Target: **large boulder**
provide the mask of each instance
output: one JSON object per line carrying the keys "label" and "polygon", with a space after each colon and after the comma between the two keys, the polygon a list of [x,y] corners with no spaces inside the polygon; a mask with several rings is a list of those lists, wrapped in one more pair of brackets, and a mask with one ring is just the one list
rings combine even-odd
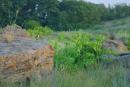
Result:
{"label": "large boulder", "polygon": [[1,49],[0,52],[0,78],[3,79],[18,79],[16,80],[24,78],[29,75],[34,74],[36,72],[40,72],[38,71],[43,72],[41,71],[50,72],[52,70],[53,66],[53,61],[54,51],[52,47],[50,45],[40,44],[37,45],[37,42],[31,42],[25,41],[27,42],[16,43],[10,44],[10,46],[7,45],[9,44],[3,43],[5,44],[1,43],[0,44]]}
{"label": "large boulder", "polygon": [[[2,41],[0,41],[0,80],[2,81],[6,81],[8,80],[14,82],[27,80],[25,79],[30,78],[35,75],[37,77],[42,78],[45,74],[46,73],[48,74],[52,72],[54,63],[53,60],[54,54],[54,50],[51,45],[48,44],[46,40],[38,40],[26,39],[23,37],[23,32],[25,31],[20,30],[20,32],[18,31],[12,33],[16,38],[10,43]],[[20,33],[21,31],[22,33]]]}
{"label": "large boulder", "polygon": [[47,72],[48,73],[52,71],[53,67],[53,62],[54,52],[53,48],[49,45],[44,43],[45,42],[39,41],[26,41],[20,40],[15,42],[14,42],[10,44],[6,43],[0,43],[0,75],[0,79],[2,80],[6,80],[17,81],[22,79],[26,79],[26,77],[30,77],[31,75],[35,74],[39,75],[39,72],[41,76],[45,73]]}
{"label": "large boulder", "polygon": [[112,50],[112,52],[116,53],[117,54],[125,53],[129,51],[128,50],[127,46],[125,46],[125,45],[122,41],[116,40],[107,40],[106,42],[105,40],[103,47],[107,49]]}
{"label": "large boulder", "polygon": [[127,48],[128,42],[128,38],[125,36],[120,36],[115,33],[114,33],[110,31],[110,32],[105,35],[107,36],[106,40],[103,45],[104,48],[109,49],[113,52],[117,54],[127,53],[128,51],[128,46]]}

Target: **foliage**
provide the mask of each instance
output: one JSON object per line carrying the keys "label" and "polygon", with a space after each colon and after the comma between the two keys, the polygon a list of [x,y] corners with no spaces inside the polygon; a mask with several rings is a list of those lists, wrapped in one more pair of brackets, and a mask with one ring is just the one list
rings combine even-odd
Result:
{"label": "foliage", "polygon": [[[85,29],[99,23],[101,23],[101,21],[105,21],[110,20],[122,18],[130,16],[130,6],[124,4],[116,5],[114,6],[116,7],[105,7],[105,5],[101,4],[96,4],[88,2],[81,0],[61,0],[63,1],[55,0],[24,0],[20,1],[16,0],[1,0],[0,3],[0,27],[3,27],[10,24],[15,24],[15,23],[23,27],[25,26],[25,20],[35,20],[39,23],[44,26],[48,26],[53,29],[58,30],[66,30],[64,31],[72,30]],[[36,24],[38,23],[33,23]]]}
{"label": "foliage", "polygon": [[21,1],[17,0],[1,0],[0,3],[0,7],[1,5],[0,10],[0,24],[1,26],[5,26],[9,24],[11,25],[12,24],[18,23],[18,21],[16,20],[20,19],[20,16],[19,15],[21,14],[21,10],[25,7],[23,6],[26,6],[29,0],[21,0],[23,1],[19,0]]}
{"label": "foliage", "polygon": [[[97,11],[100,11],[95,4],[89,3],[82,1],[62,1],[59,5],[60,14],[59,19],[60,26],[57,27],[57,29],[72,30],[78,30],[80,28],[85,29],[87,27],[92,26],[92,25],[100,22],[100,18],[101,14]],[[63,17],[64,15],[64,19]]]}
{"label": "foliage", "polygon": [[50,44],[52,44],[54,46],[55,50],[55,67],[59,69],[66,68],[64,69],[69,69],[71,70],[79,68],[77,67],[84,68],[90,65],[95,64],[96,64],[101,57],[101,56],[107,52],[106,50],[102,48],[102,44],[105,38],[104,36],[100,35],[92,36],[94,35],[86,33],[80,32],[75,33],[77,32],[69,32],[71,33],[67,32],[69,33],[64,33],[58,34],[58,37],[54,40],[50,40]]}
{"label": "foliage", "polygon": [[50,34],[54,31],[52,29],[48,27],[37,26],[30,29],[27,29],[27,31],[32,37],[37,38],[42,38],[42,37]]}

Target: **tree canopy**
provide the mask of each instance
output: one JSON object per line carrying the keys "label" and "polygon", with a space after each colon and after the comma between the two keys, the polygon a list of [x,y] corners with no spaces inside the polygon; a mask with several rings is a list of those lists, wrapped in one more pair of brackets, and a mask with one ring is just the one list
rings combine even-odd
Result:
{"label": "tree canopy", "polygon": [[17,24],[21,26],[26,28],[26,24],[29,20],[36,21],[42,25],[43,26],[48,26],[56,30],[72,30],[85,29],[103,21],[111,20],[125,17],[130,16],[130,6],[124,4],[118,5],[117,5],[114,7],[106,7],[102,4],[95,4],[81,0],[60,0],[62,1],[56,0],[15,0],[0,0],[0,26],[3,27],[10,24]]}

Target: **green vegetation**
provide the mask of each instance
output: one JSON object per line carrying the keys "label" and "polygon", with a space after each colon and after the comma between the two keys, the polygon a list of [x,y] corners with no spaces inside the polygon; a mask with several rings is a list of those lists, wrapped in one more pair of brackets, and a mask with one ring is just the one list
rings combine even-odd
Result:
{"label": "green vegetation", "polygon": [[[96,68],[90,68],[85,71],[80,70],[80,71],[78,70],[73,73],[69,73],[65,71],[60,72],[56,72],[55,79],[52,80],[55,80],[54,83],[50,84],[57,87],[129,87],[130,84],[129,83],[127,79],[128,79],[127,76],[127,70],[121,67],[117,67],[112,69],[103,69],[102,67],[98,67]],[[34,83],[36,82],[32,82],[31,87],[43,87],[41,86],[45,85],[45,87],[49,87],[51,85],[47,83],[48,82],[51,80],[44,81],[46,80],[42,80],[36,84]],[[40,85],[37,85],[38,84]]]}
{"label": "green vegetation", "polygon": [[97,35],[93,36],[92,34],[81,32],[63,32],[59,33],[55,39],[51,40],[50,39],[50,43],[55,49],[55,64],[56,68],[60,69],[62,68],[66,68],[72,70],[76,68],[82,68],[86,67],[90,65],[97,64],[98,60],[100,60],[102,55],[107,54],[105,53],[110,53],[110,51],[105,49],[102,47],[103,43],[104,39],[105,41],[105,36],[101,35]]}
{"label": "green vegetation", "polygon": [[48,27],[36,26],[34,27],[26,30],[28,31],[26,32],[30,33],[28,34],[34,38],[43,38],[41,37],[46,36],[52,33],[54,31],[52,30]]}
{"label": "green vegetation", "polygon": [[129,35],[130,29],[129,31],[130,23],[130,17],[128,17],[126,18],[115,20],[104,22],[101,24],[95,25],[95,26],[90,28],[90,30],[88,27],[87,31],[99,33],[107,33],[111,32],[115,33],[119,35],[123,35],[127,34],[128,37]]}
{"label": "green vegetation", "polygon": [[[85,30],[74,31],[64,32],[53,32],[51,28],[47,27],[43,27],[36,22],[34,22],[29,23],[29,25],[34,27],[27,29],[27,31],[32,37],[36,38],[40,38],[44,37],[48,39],[49,43],[55,48],[55,71],[54,76],[48,76],[48,78],[41,80],[31,80],[31,82],[30,87],[43,87],[41,86],[48,87],[52,86],[61,87],[89,87],[129,87],[129,70],[119,65],[113,66],[108,67],[102,66],[101,62],[110,62],[113,60],[105,59],[104,60],[103,55],[110,55],[114,53],[110,50],[103,48],[103,42],[108,39],[107,35],[105,34],[109,32],[109,29],[112,30],[116,37],[125,37],[126,43],[129,49],[130,49],[130,44],[129,31],[130,33],[129,26],[129,18],[125,19],[123,19],[106,22],[101,25],[96,25],[91,28],[95,31],[93,31],[89,29],[85,31]],[[19,87],[18,85],[14,84],[6,83],[2,83],[0,86],[3,87]],[[25,87],[26,83],[24,83],[19,86],[21,87]],[[36,26],[32,25],[35,25],[35,23],[36,23]]]}
{"label": "green vegetation", "polygon": [[[97,25],[93,27],[93,30],[95,31],[89,30],[89,29],[85,32],[81,30],[82,31],[64,32],[60,32],[58,33],[50,39],[50,44],[54,46],[55,50],[55,65],[58,69],[61,68],[68,68],[71,70],[79,68],[83,68],[87,66],[94,65],[92,64],[97,64],[98,59],[104,61],[104,60],[105,59],[101,59],[102,57],[102,55],[108,54],[112,54],[116,53],[111,51],[111,50],[104,49],[102,46],[104,41],[108,38],[106,34],[109,33],[107,34],[111,33],[111,29],[115,35],[116,38],[125,38],[123,39],[126,44],[129,50],[130,48],[130,39],[129,34],[130,36],[129,24],[129,20],[130,18],[125,18],[127,19],[113,20],[115,21],[106,22],[101,25]],[[109,60],[105,60],[106,61],[111,61]],[[75,61],[78,61],[76,64]],[[96,29],[94,28],[97,27]],[[89,32],[91,33],[88,33]]]}
{"label": "green vegetation", "polygon": [[26,26],[26,24],[29,20],[33,20],[32,23],[34,23],[36,21],[42,25],[43,26],[47,26],[55,30],[60,30],[58,31],[66,30],[64,31],[73,30],[86,29],[86,28],[94,26],[96,24],[100,24],[101,22],[111,20],[123,18],[130,16],[130,6],[125,4],[116,5],[112,7],[111,6],[107,7],[104,6],[106,5],[100,4],[96,4],[88,2],[86,2],[82,0],[24,0],[20,1],[16,0],[1,0],[0,3],[0,27],[4,27],[4,26],[13,24],[17,24],[25,28],[30,27],[28,28],[32,28],[30,26]]}
{"label": "green vegetation", "polygon": [[[8,25],[17,24],[21,26],[26,29],[27,33],[32,37],[36,39],[41,39],[46,38],[49,44],[53,46],[55,50],[54,63],[55,61],[54,67],[55,71],[53,76],[48,76],[48,78],[39,80],[32,79],[31,82],[30,87],[52,87],[50,86],[59,87],[129,87],[130,85],[129,78],[130,80],[129,70],[119,65],[105,67],[103,64],[105,62],[112,62],[112,58],[105,58],[106,55],[111,57],[117,53],[105,48],[104,43],[105,41],[110,40],[110,36],[113,35],[114,39],[120,42],[130,50],[130,6],[125,4],[116,5],[112,7],[106,7],[102,4],[96,4],[88,2],[81,0],[21,0],[0,0],[0,32],[2,32],[1,26],[2,28]],[[0,87],[26,87],[26,84],[24,83],[19,86],[15,84],[11,84],[7,82],[3,84],[0,80]],[[7,42],[11,42],[14,38],[9,35],[6,35]],[[1,34],[0,40],[2,36]],[[116,50],[116,45],[115,48]]]}
{"label": "green vegetation", "polygon": [[[92,68],[92,67],[87,69],[86,71],[80,70],[78,70],[72,73],[69,73],[65,71],[59,71],[61,72],[57,71],[55,72],[55,76],[48,76],[48,78],[41,80],[35,80],[35,79],[31,81],[30,87],[49,87],[53,86],[58,87],[129,87],[130,84],[128,80],[128,70],[124,69],[126,68],[120,67],[118,66],[112,69],[111,68],[107,69],[102,68],[104,67],[99,66],[98,67]],[[21,84],[20,86],[8,83],[9,84],[1,84],[0,87],[29,87],[24,84]]]}
{"label": "green vegetation", "polygon": [[[81,69],[85,69],[92,65],[96,66],[99,62],[100,61],[112,61],[110,60],[105,60],[102,56],[107,54],[112,54],[116,53],[110,50],[103,48],[103,42],[108,39],[107,33],[111,33],[111,29],[115,35],[115,37],[121,38],[123,37],[128,48],[129,49],[130,49],[129,30],[129,20],[130,18],[126,18],[124,19],[117,20],[106,22],[105,22],[101,25],[96,25],[93,27],[91,28],[95,31],[89,30],[89,29],[85,31],[83,30],[79,31],[63,32],[56,32],[53,34],[50,28],[44,27],[46,28],[41,27],[36,27],[32,29],[28,29],[27,31],[35,38],[37,38],[39,35],[39,38],[45,36],[49,34],[51,34],[48,38],[49,42],[55,49],[55,68],[58,70],[62,70],[64,69],[68,71],[72,70],[72,71],[80,68]],[[41,29],[43,28],[43,30]]]}

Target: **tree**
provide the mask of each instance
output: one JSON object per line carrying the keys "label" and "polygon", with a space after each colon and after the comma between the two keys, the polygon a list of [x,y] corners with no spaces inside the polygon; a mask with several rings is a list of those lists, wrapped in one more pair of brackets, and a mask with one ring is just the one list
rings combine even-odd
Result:
{"label": "tree", "polygon": [[11,24],[16,23],[18,17],[20,13],[20,12],[25,5],[26,5],[27,1],[28,0],[21,0],[23,1],[19,0],[0,0],[0,7],[1,5],[0,10],[1,11],[0,15],[1,19],[0,17],[1,21],[0,25],[4,26],[8,24]]}
{"label": "tree", "polygon": [[27,5],[28,0],[12,0],[12,9],[11,9],[14,13],[13,17],[14,15],[13,23],[16,23],[17,20],[21,10],[23,9],[23,7]]}
{"label": "tree", "polygon": [[[62,27],[67,25],[68,27],[67,26],[65,30],[74,30],[74,29],[76,30],[80,28],[86,29],[87,27],[91,27],[90,26],[100,22],[100,16],[101,16],[99,12],[98,14],[98,9],[95,4],[90,3],[82,1],[65,1],[67,0],[63,1],[59,4],[59,9],[62,15],[64,15],[64,16],[66,20],[62,20],[64,19],[63,17],[60,21],[60,25],[61,23]],[[64,23],[68,23],[66,24],[64,26]]]}
{"label": "tree", "polygon": [[41,24],[43,26],[48,26],[56,30],[72,30],[85,29],[103,21],[113,20],[115,19],[122,18],[130,16],[130,6],[129,6],[125,4],[115,5],[115,7],[114,7],[109,6],[108,8],[104,6],[106,5],[100,4],[95,4],[83,1],[84,0],[0,0],[0,26],[4,27],[6,25],[15,23],[21,26],[27,28],[23,25],[29,20],[31,20]]}
{"label": "tree", "polygon": [[13,12],[11,10],[12,4],[11,0],[0,0],[0,25],[3,26],[8,25],[6,24],[11,24],[12,18],[13,20],[12,16]]}
{"label": "tree", "polygon": [[119,4],[121,5],[116,5],[115,7],[116,15],[115,13],[116,17],[117,18],[123,18],[129,16],[130,16],[130,7],[125,4]]}
{"label": "tree", "polygon": [[58,10],[57,8],[58,2],[57,0],[28,0],[28,1],[27,5],[23,8],[21,15],[21,21],[23,22],[24,20],[22,20],[22,18],[27,19],[25,20],[30,20],[29,19],[38,21],[44,26],[49,25],[50,26],[55,22],[51,23],[49,23],[53,21],[54,17]]}

